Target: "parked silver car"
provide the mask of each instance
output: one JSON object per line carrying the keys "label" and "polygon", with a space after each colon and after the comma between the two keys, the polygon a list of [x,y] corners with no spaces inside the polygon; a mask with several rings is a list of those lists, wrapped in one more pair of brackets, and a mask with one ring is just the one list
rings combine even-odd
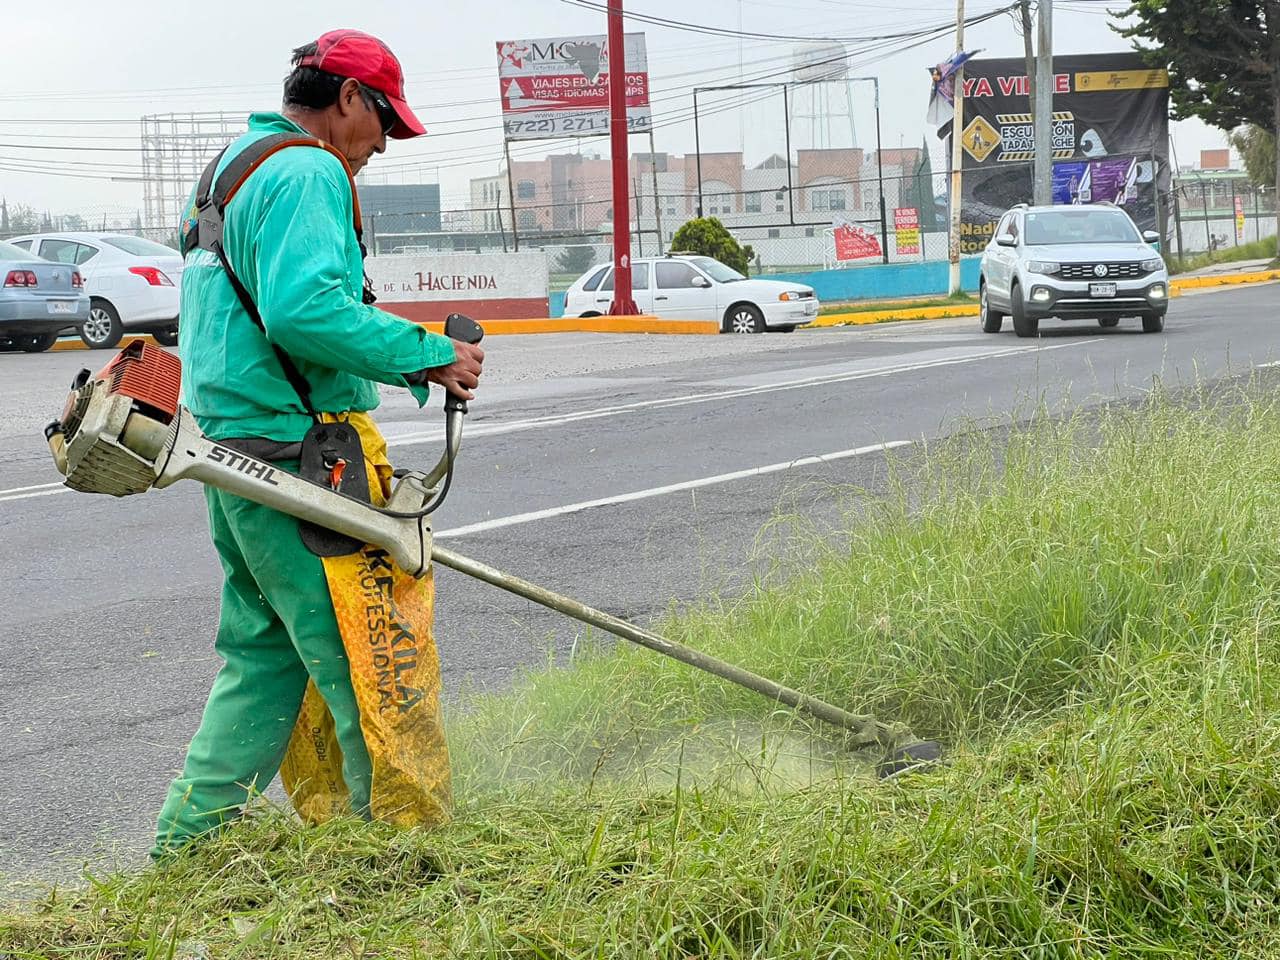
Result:
{"label": "parked silver car", "polygon": [[47,351],[62,333],[75,332],[88,319],[90,303],[80,272],[75,266],[44,260],[8,243],[0,242],[0,350],[20,350],[31,353]]}
{"label": "parked silver car", "polygon": [[980,267],[981,326],[986,333],[999,333],[1006,315],[1011,316],[1018,337],[1035,337],[1041,320],[1053,317],[1062,319],[1095,318],[1102,327],[1115,327],[1123,317],[1141,318],[1144,332],[1162,332],[1169,299],[1169,279],[1164,259],[1153,246],[1160,238],[1155,232],[1141,233],[1124,209],[1108,203],[1048,207],[1020,205],[1004,214],[983,254]]}

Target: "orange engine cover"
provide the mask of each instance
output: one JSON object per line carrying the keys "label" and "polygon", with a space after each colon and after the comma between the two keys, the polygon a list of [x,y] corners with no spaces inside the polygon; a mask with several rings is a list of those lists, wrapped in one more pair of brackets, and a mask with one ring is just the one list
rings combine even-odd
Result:
{"label": "orange engine cover", "polygon": [[95,379],[106,381],[109,393],[126,395],[161,415],[157,418],[168,424],[177,414],[180,394],[181,363],[178,357],[154,345],[138,340],[126,347],[98,373]]}

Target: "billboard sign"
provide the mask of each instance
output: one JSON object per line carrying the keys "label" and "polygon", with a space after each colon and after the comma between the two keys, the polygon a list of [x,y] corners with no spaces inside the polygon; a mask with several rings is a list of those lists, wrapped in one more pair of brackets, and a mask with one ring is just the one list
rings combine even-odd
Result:
{"label": "billboard sign", "polygon": [[1236,243],[1240,244],[1245,242],[1245,231],[1246,221],[1243,198],[1237,195],[1234,200],[1234,213],[1236,236]]}
{"label": "billboard sign", "polygon": [[405,255],[380,255],[367,258],[365,268],[378,298],[378,307],[415,322],[440,322],[453,312],[497,319],[524,319],[547,317],[549,308],[547,257],[542,250],[513,253]]}
{"label": "billboard sign", "polygon": [[[607,37],[600,35],[497,42],[499,82],[505,137],[510,140],[541,139],[605,135],[609,129],[609,57]],[[644,33],[626,33],[625,48],[628,132],[649,132],[651,119],[645,38]]]}
{"label": "billboard sign", "polygon": [[[1070,204],[1108,201],[1125,207],[1141,229],[1158,229],[1159,209],[1169,209],[1169,82],[1166,70],[1151,70],[1137,53],[1062,55],[1054,58],[1054,111],[1051,124],[1054,203]],[[1013,204],[1031,201],[1035,138],[1024,59],[972,59],[965,66],[965,115],[961,139],[963,158],[961,252],[979,254],[990,239],[999,219]]]}
{"label": "billboard sign", "polygon": [[918,208],[912,207],[906,208],[895,208],[893,213],[895,234],[896,251],[898,255],[920,254],[920,229]]}
{"label": "billboard sign", "polygon": [[844,262],[883,256],[879,236],[841,216],[836,216],[833,220],[833,237],[837,262]]}

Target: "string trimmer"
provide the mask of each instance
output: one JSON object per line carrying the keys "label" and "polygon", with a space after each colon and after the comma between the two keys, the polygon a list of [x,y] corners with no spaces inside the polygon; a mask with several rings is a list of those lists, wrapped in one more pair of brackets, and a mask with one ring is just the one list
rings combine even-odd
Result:
{"label": "string trimmer", "polygon": [[[73,490],[123,497],[165,487],[189,478],[283,512],[313,526],[386,549],[404,571],[422,577],[433,561],[748,689],[843,730],[854,748],[882,747],[881,775],[890,775],[940,758],[939,743],[919,740],[902,727],[881,722],[872,716],[855,714],[435,544],[430,519],[448,491],[461,438],[466,402],[447,394],[445,450],[437,466],[428,472],[397,470],[397,482],[385,507],[372,506],[323,483],[312,482],[230,446],[206,439],[179,400],[180,362],[176,356],[138,340],[124,349],[96,376],[83,369],[75,379],[62,416],[44,431],[58,469]],[[447,336],[478,343],[484,332],[471,320],[454,314],[445,326]]]}

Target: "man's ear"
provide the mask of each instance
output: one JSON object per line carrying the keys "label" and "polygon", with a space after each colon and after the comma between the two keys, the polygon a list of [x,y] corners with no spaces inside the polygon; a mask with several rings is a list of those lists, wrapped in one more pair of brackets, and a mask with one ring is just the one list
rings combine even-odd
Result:
{"label": "man's ear", "polygon": [[360,85],[358,81],[353,78],[346,78],[340,87],[336,105],[341,116],[345,117],[351,115],[363,107]]}

